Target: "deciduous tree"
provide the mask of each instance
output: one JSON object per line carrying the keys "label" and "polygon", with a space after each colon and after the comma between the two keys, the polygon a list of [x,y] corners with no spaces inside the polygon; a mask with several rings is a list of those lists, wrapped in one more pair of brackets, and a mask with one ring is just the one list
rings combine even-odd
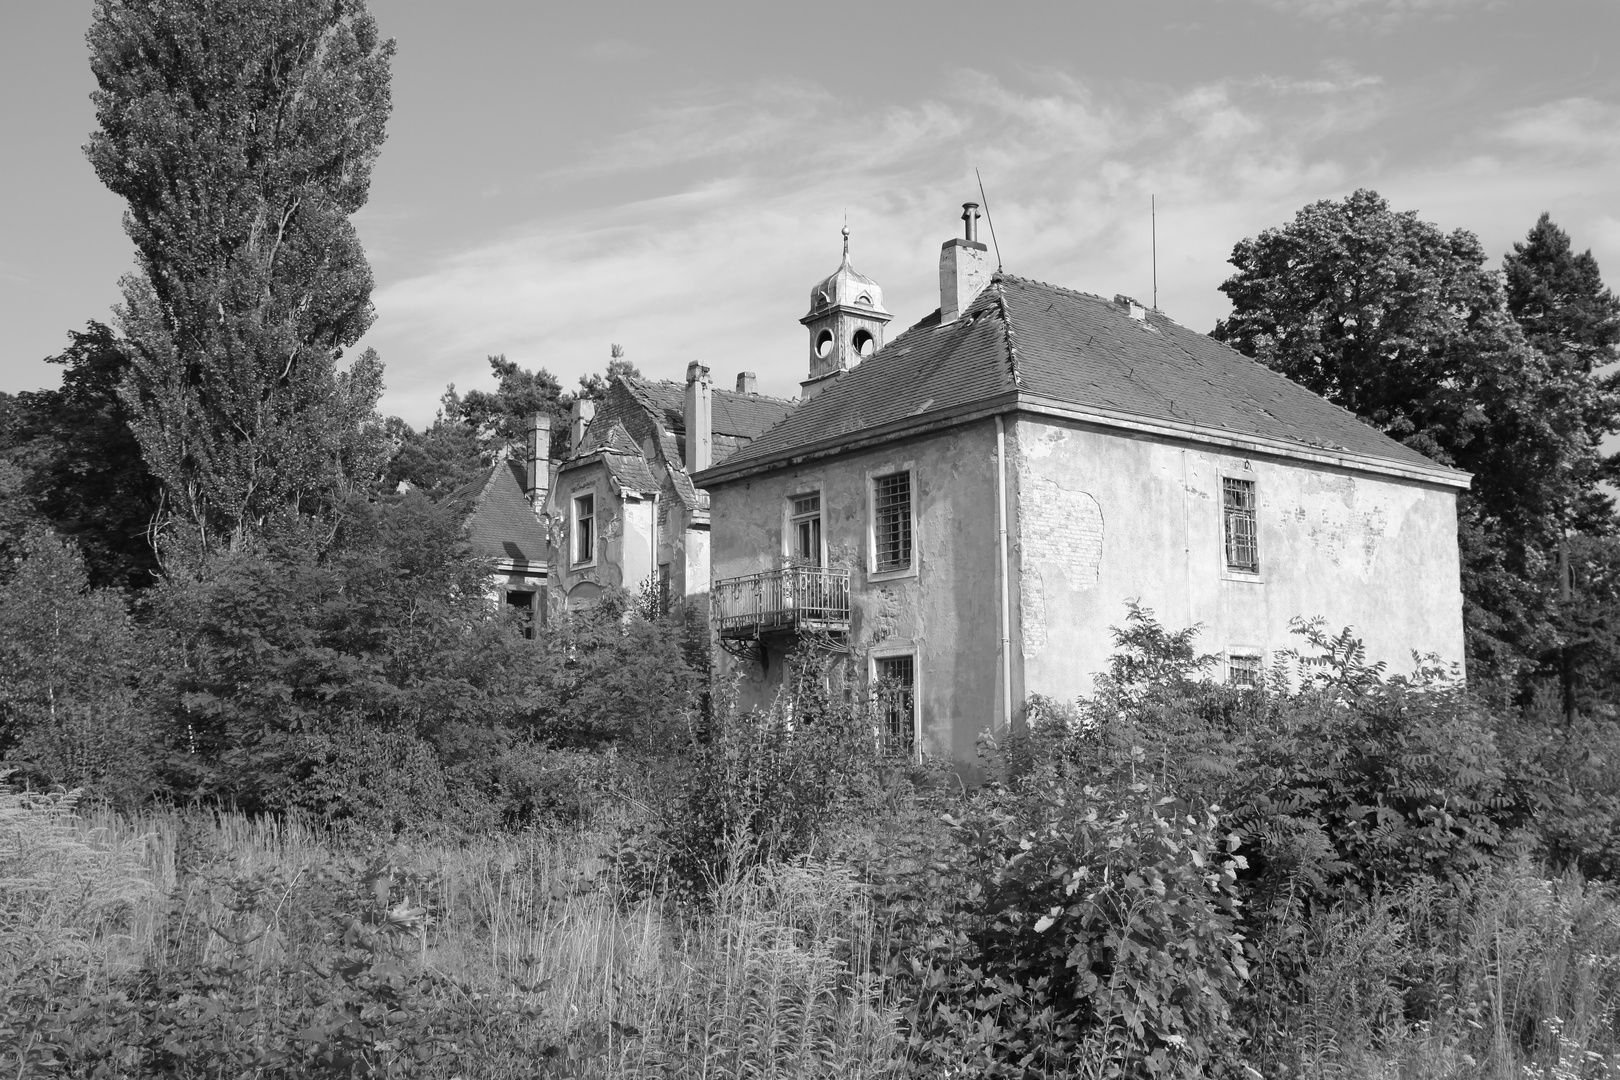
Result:
{"label": "deciduous tree", "polygon": [[237,547],[274,517],[312,512],[357,474],[369,477],[379,466],[373,407],[381,388],[381,365],[370,351],[343,373],[338,360],[371,323],[371,274],[350,218],[365,202],[390,107],[389,63],[394,43],[382,40],[363,0],[264,0],[250,4],[174,3],[163,0],[96,0],[89,40],[98,126],[85,150],[101,181],[127,202],[125,226],[136,247],[138,272],[124,279],[119,325],[134,355],[126,389],[140,446],[184,530],[169,537],[189,548]]}
{"label": "deciduous tree", "polygon": [[1221,286],[1233,303],[1232,315],[1218,324],[1214,335],[1357,414],[1372,425],[1439,461],[1474,473],[1473,485],[1460,501],[1466,623],[1472,671],[1488,677],[1521,675],[1556,641],[1554,596],[1548,590],[1563,518],[1592,473],[1595,449],[1585,422],[1594,409],[1589,381],[1575,380],[1527,341],[1508,308],[1500,277],[1489,269],[1477,237],[1463,229],[1447,233],[1411,212],[1396,212],[1376,192],[1362,190],[1341,201],[1321,201],[1301,210],[1290,224],[1238,242],[1230,259],[1238,271]]}

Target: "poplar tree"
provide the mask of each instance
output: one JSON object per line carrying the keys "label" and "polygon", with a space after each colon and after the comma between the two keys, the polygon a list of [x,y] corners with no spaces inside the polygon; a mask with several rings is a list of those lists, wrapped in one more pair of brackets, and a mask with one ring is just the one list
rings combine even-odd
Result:
{"label": "poplar tree", "polygon": [[364,204],[390,109],[389,65],[394,43],[382,40],[363,0],[96,0],[88,39],[98,126],[85,150],[100,180],[127,202],[125,227],[137,250],[137,272],[126,277],[117,321],[133,360],[123,389],[144,458],[163,486],[171,525],[164,542],[197,553],[239,547],[274,520],[319,513],[338,489],[377,469],[381,440],[373,409],[381,388],[381,364],[370,350],[343,372],[339,361],[372,322],[371,274],[350,218]]}

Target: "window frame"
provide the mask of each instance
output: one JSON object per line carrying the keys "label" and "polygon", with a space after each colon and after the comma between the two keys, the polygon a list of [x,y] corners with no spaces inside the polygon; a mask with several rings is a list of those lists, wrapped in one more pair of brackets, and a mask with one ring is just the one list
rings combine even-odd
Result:
{"label": "window frame", "polygon": [[[1265,650],[1256,646],[1232,645],[1223,650],[1224,685],[1240,690],[1254,691],[1259,689],[1265,678],[1266,666]],[[1254,683],[1241,683],[1232,678],[1241,661],[1253,661]]]}
{"label": "window frame", "polygon": [[[597,565],[601,538],[601,532],[597,525],[600,514],[600,501],[595,484],[570,492],[569,569],[581,569]],[[585,498],[591,501],[591,512],[584,520],[590,521],[590,552],[588,558],[580,559],[580,504]]]}
{"label": "window frame", "polygon": [[793,563],[797,558],[797,525],[799,521],[808,519],[808,515],[795,514],[795,501],[814,495],[817,499],[817,511],[819,551],[816,556],[818,568],[826,568],[828,564],[828,549],[826,514],[826,501],[822,483],[818,482],[810,485],[803,485],[790,488],[784,498],[783,507],[782,554],[784,563]]}
{"label": "window frame", "polygon": [[[909,657],[912,663],[911,704],[911,738],[910,757],[919,763],[922,758],[922,723],[921,706],[923,682],[923,667],[918,647],[913,642],[872,648],[868,651],[867,666],[867,694],[873,708],[875,721],[879,702],[877,697],[878,673],[882,662]],[[881,747],[888,733],[875,725],[874,733]]]}
{"label": "window frame", "polygon": [[[1262,570],[1265,564],[1260,554],[1260,496],[1258,477],[1251,469],[1245,468],[1219,469],[1216,502],[1218,517],[1218,539],[1221,576],[1228,580],[1256,583],[1264,581]],[[1229,531],[1232,521],[1226,502],[1227,481],[1243,482],[1251,485],[1253,505],[1249,513],[1253,527],[1254,569],[1233,566],[1229,559]]]}
{"label": "window frame", "polygon": [[[922,532],[920,516],[918,512],[919,474],[913,459],[892,462],[867,470],[865,476],[866,497],[865,534],[866,560],[866,579],[871,583],[915,577],[919,575]],[[877,481],[903,472],[909,474],[909,484],[907,510],[910,520],[910,558],[907,567],[879,571],[876,540],[877,510]]]}

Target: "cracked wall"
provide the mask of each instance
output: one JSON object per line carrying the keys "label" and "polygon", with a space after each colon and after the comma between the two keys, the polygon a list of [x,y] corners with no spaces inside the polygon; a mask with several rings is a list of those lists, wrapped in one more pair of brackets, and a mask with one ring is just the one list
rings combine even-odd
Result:
{"label": "cracked wall", "polygon": [[[1017,648],[1027,689],[1061,699],[1088,693],[1113,652],[1111,627],[1124,625],[1128,600],[1139,600],[1170,630],[1201,623],[1198,651],[1257,650],[1267,657],[1301,643],[1288,626],[1293,616],[1323,616],[1334,631],[1349,625],[1366,643],[1370,659],[1388,661],[1393,672],[1409,670],[1413,649],[1460,663],[1463,653],[1454,492],[1448,489],[1222,448],[1165,441],[1024,415],[1010,429],[1018,482],[1014,559],[1018,585]],[[1260,573],[1245,575],[1227,571],[1223,550],[1222,477],[1255,481]]]}

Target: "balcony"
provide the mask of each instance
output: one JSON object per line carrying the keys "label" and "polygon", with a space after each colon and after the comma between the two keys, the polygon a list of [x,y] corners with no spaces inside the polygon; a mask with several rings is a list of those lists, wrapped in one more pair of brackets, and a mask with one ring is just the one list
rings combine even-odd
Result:
{"label": "balcony", "polygon": [[847,633],[850,625],[850,571],[816,567],[792,566],[766,572],[716,581],[710,586],[713,606],[720,637],[752,639],[768,634],[807,631]]}

